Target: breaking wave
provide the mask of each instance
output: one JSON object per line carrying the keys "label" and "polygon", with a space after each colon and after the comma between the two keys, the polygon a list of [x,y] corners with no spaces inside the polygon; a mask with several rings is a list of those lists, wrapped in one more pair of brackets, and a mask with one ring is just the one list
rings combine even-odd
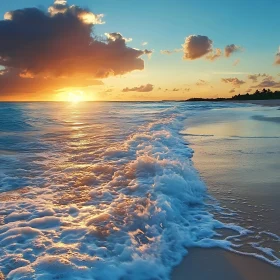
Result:
{"label": "breaking wave", "polygon": [[[1,192],[0,197],[0,271],[9,279],[52,279],[56,277],[62,279],[168,279],[172,267],[180,262],[189,247],[219,247],[236,251],[230,238],[224,238],[216,231],[220,229],[230,229],[234,232],[233,236],[243,236],[251,232],[233,223],[224,223],[217,220],[209,209],[209,197],[205,186],[194,167],[191,160],[193,152],[185,142],[180,133],[185,117],[208,108],[198,108],[192,105],[168,103],[96,104],[90,103],[82,105],[48,104],[43,103],[37,108],[32,104],[25,104],[13,110],[19,110],[22,122],[15,132],[12,127],[5,126],[5,130],[0,135],[0,150],[7,151],[1,154],[0,159],[3,164],[0,175]],[[212,200],[211,207],[218,207],[217,203]],[[5,109],[6,118],[9,111]]]}

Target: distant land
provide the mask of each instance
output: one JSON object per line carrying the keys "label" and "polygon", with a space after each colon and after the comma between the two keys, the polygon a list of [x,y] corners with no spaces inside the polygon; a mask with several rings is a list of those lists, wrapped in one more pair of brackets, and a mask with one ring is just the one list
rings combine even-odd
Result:
{"label": "distant land", "polygon": [[263,89],[262,91],[256,90],[255,93],[251,94],[248,93],[244,94],[240,94],[233,96],[230,98],[191,98],[185,101],[191,102],[198,101],[215,101],[215,102],[231,100],[265,100],[280,99],[280,91],[274,91],[274,92],[269,89]]}

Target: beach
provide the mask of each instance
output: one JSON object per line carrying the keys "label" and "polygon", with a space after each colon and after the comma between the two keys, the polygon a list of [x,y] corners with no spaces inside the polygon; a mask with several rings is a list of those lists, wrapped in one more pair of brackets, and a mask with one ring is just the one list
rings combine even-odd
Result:
{"label": "beach", "polygon": [[216,248],[212,249],[206,249],[194,248],[189,251],[187,256],[184,259],[181,264],[174,269],[171,279],[178,280],[225,280],[262,280],[266,279],[273,280],[278,280],[280,275],[279,269],[255,258],[240,255],[219,249]]}
{"label": "beach", "polygon": [[[260,232],[280,234],[278,219],[280,212],[279,202],[280,192],[280,176],[278,172],[280,165],[279,155],[280,149],[279,145],[280,131],[280,115],[277,108],[256,106],[251,106],[245,109],[214,110],[208,111],[196,118],[194,117],[186,121],[186,128],[183,132],[187,141],[194,150],[194,155],[193,159],[194,165],[207,185],[209,192],[220,201],[221,205],[238,212],[236,218],[228,216],[228,222],[239,218],[239,223],[245,227],[252,228],[254,233],[247,239],[246,244],[253,244],[259,239],[264,239],[260,242],[273,249],[275,255],[280,255],[280,243],[278,238],[269,238],[269,234],[265,236]],[[225,279],[236,280],[245,280],[280,279],[280,269],[265,261],[258,259],[258,251],[251,250],[252,256],[248,256],[240,254],[234,253],[219,249],[206,249],[192,248],[181,264],[175,268],[172,274],[172,280],[189,279],[198,280],[202,279],[219,280]],[[268,101],[259,101],[247,103],[268,106],[280,106],[279,100]],[[214,215],[219,219],[226,219],[213,211]]]}
{"label": "beach", "polygon": [[11,102],[0,105],[0,272],[8,279],[54,279],[99,279],[103,280],[144,279],[224,279],[221,274],[227,273],[238,280],[256,271],[259,277],[263,270],[271,280],[279,278],[279,229],[278,225],[279,209],[279,123],[280,111],[275,108],[243,104],[216,102],[87,102],[81,103],[45,102]]}

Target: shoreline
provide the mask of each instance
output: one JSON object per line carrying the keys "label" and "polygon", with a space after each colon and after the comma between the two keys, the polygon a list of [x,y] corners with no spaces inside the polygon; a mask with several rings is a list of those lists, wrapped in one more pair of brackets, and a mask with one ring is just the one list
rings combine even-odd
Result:
{"label": "shoreline", "polygon": [[251,256],[247,256],[235,253],[218,248],[211,248],[207,249],[199,248],[191,248],[180,264],[173,269],[171,276],[171,280],[225,280],[225,278],[228,280],[262,280],[267,279],[272,280],[276,280],[280,279],[280,269],[270,264]]}
{"label": "shoreline", "polygon": [[[170,279],[173,280],[224,280],[226,275],[227,280],[261,280],[265,279],[276,280],[280,279],[280,268],[256,257],[235,253],[219,248],[210,248],[206,249],[200,248],[187,248],[188,253],[183,259],[179,265],[173,268]],[[272,193],[275,186],[270,182],[265,189],[261,186],[258,190],[250,177],[246,177],[238,172],[233,175],[230,166],[225,173],[223,167],[227,161],[228,155],[224,154],[225,158],[220,157],[215,150],[212,149],[216,144],[207,143],[213,141],[208,138],[204,138],[205,144],[200,142],[204,134],[207,136],[216,132],[220,132],[223,127],[219,126],[217,131],[217,119],[214,118],[212,124],[207,115],[203,117],[209,120],[202,127],[198,122],[192,123],[192,119],[187,121],[186,133],[194,136],[188,136],[188,143],[194,150],[193,162],[195,167],[204,179],[210,193],[220,201],[220,196],[224,190],[226,198],[240,198],[235,204],[229,203],[229,207],[235,206],[237,209],[247,211],[242,201],[245,197],[244,193],[240,192],[237,196],[236,190],[229,185],[230,188],[226,187],[227,179],[231,179],[231,183],[234,182],[238,186],[243,186],[235,179],[238,173],[246,185],[250,180],[252,186],[243,187],[242,191],[247,190],[248,192],[247,198],[248,204],[267,203],[269,198],[264,199],[263,196],[268,194],[261,192],[265,190]],[[233,101],[235,103],[247,103],[256,105],[273,107],[272,110],[278,110],[274,107],[280,106],[280,100],[258,100],[256,101],[243,101],[239,102]],[[215,194],[215,182],[221,181],[222,189]],[[208,165],[211,161],[213,166],[216,164],[222,173],[215,173],[214,167]],[[228,191],[235,193],[233,197],[227,194]],[[252,194],[252,190],[256,190],[256,198]],[[230,126],[226,125],[225,128],[230,130]],[[222,174],[227,174],[221,180]],[[222,199],[221,204],[227,203]],[[209,181],[209,175],[213,177]],[[215,176],[221,179],[217,180],[216,181]],[[270,221],[271,217],[266,217]],[[258,223],[263,224],[259,220]],[[242,150],[242,147],[237,148]],[[223,137],[222,134],[218,136]]]}

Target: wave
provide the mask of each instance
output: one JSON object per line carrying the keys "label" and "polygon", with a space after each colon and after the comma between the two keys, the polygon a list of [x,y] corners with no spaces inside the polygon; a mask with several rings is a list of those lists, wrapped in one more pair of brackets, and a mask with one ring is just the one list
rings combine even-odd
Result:
{"label": "wave", "polygon": [[[155,121],[138,122],[135,130],[130,133],[124,132],[125,138],[99,145],[89,141],[87,133],[93,133],[88,122],[86,128],[77,134],[67,137],[60,143],[52,142],[54,146],[51,151],[42,152],[33,163],[41,165],[37,180],[26,179],[31,183],[19,190],[7,191],[0,195],[0,270],[10,279],[51,279],[56,276],[62,279],[168,279],[173,266],[179,263],[189,247],[218,247],[238,251],[232,239],[247,236],[251,231],[233,223],[225,223],[217,220],[210,210],[213,206],[219,213],[229,216],[229,212],[221,208],[215,200],[208,195],[206,187],[192,163],[193,150],[187,146],[180,132],[183,127],[183,121],[189,114],[182,105],[162,107]],[[226,239],[217,232],[222,229],[230,229],[234,233]],[[48,140],[51,134],[46,134]]]}

